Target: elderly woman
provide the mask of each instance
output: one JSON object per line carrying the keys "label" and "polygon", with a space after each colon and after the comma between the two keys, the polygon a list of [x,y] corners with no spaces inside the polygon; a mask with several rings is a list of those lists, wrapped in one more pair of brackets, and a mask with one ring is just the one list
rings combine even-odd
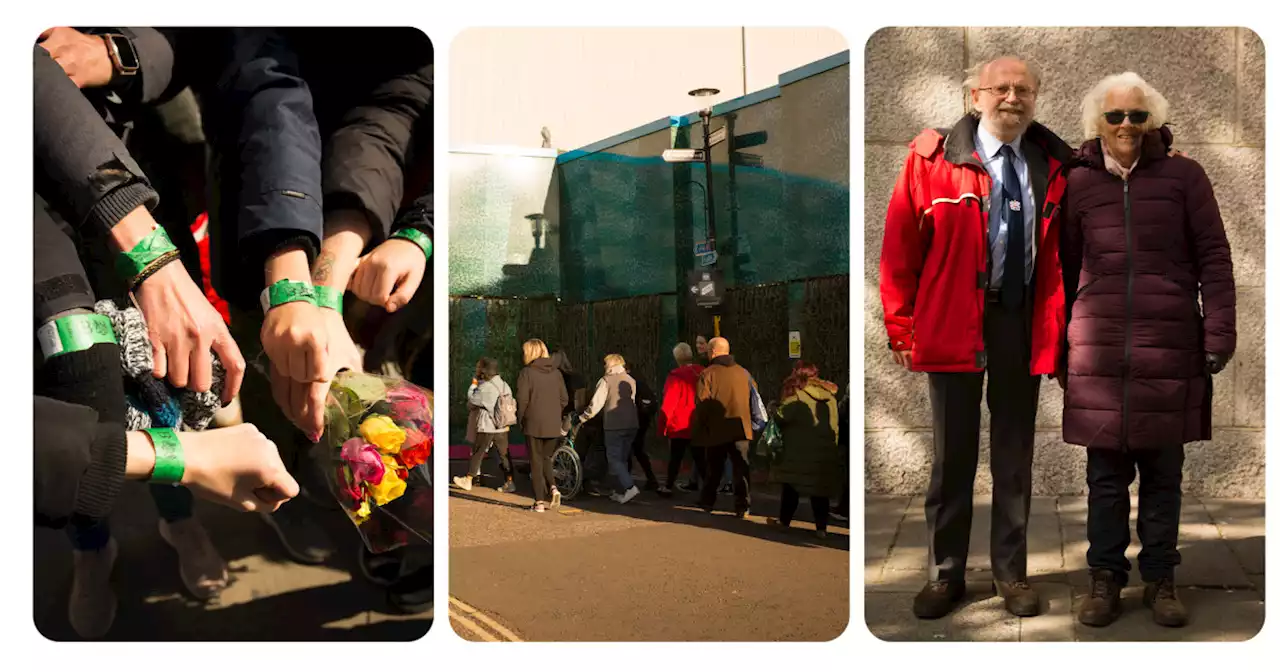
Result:
{"label": "elderly woman", "polygon": [[[704,367],[695,362],[692,348],[684,341],[675,345],[672,352],[676,365],[669,373],[664,384],[661,407],[659,411],[659,431],[669,442],[670,450],[665,484],[658,491],[661,496],[671,496],[686,452],[690,447],[690,421],[696,402],[696,387],[699,375]],[[704,448],[693,447],[694,478],[700,479],[705,477],[706,469]]]}
{"label": "elderly woman", "polygon": [[544,342],[538,339],[530,339],[522,345],[524,367],[519,374],[517,381],[517,421],[526,438],[531,462],[531,478],[535,495],[534,512],[544,512],[548,505],[555,506],[559,504],[559,493],[555,485],[551,458],[562,435],[562,412],[569,398],[561,372],[554,365]]}
{"label": "elderly woman", "polygon": [[624,358],[617,354],[609,354],[604,359],[605,373],[596,386],[590,402],[579,418],[582,423],[601,413],[609,472],[614,478],[617,488],[611,499],[624,505],[640,493],[635,485],[629,467],[629,456],[639,425],[636,397],[637,385],[633,377],[627,372]]}
{"label": "elderly woman", "polygon": [[1173,137],[1166,126],[1168,101],[1138,75],[1129,72],[1104,78],[1087,96],[1082,107],[1086,141],[1079,152],[1078,166],[1070,172],[1060,245],[1068,319],[1063,440],[1087,448],[1089,566],[1092,588],[1077,618],[1086,626],[1107,626],[1120,615],[1120,589],[1126,585],[1130,565],[1124,554],[1129,542],[1129,485],[1139,476],[1138,533],[1142,546],[1137,562],[1145,585],[1144,602],[1160,626],[1184,626],[1188,614],[1175,589],[1174,571],[1181,559],[1177,550],[1184,443],[1211,438],[1211,374],[1221,371],[1235,350],[1235,292],[1230,251],[1210,181],[1199,164],[1183,155],[1168,155]]}

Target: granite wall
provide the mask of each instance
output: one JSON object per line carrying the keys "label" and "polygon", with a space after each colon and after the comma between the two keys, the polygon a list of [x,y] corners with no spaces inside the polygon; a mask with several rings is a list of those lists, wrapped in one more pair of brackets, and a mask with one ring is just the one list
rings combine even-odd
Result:
{"label": "granite wall", "polygon": [[[926,376],[902,372],[888,354],[878,287],[878,267],[887,202],[911,138],[924,127],[950,126],[965,112],[964,69],[1001,54],[1019,55],[1038,64],[1045,72],[1036,117],[1073,145],[1081,143],[1080,103],[1087,90],[1106,75],[1133,69],[1169,98],[1175,145],[1202,164],[1212,180],[1232,248],[1238,296],[1238,350],[1227,370],[1215,377],[1214,441],[1188,445],[1184,484],[1187,492],[1214,497],[1263,497],[1265,460],[1264,261],[1264,48],[1259,36],[1245,28],[1092,29],[1086,28],[887,28],[874,33],[866,44],[865,147],[865,368],[866,402],[865,471],[867,492],[917,494],[926,489],[932,449]],[[1035,494],[1083,494],[1086,490],[1083,449],[1060,442],[1062,395],[1056,383],[1046,382],[1041,389],[1034,476]],[[976,489],[990,491],[986,435]]]}

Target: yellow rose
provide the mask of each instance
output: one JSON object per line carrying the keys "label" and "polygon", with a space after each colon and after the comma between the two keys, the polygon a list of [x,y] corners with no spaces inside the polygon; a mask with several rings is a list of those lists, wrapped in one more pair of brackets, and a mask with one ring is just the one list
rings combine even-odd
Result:
{"label": "yellow rose", "polygon": [[360,433],[364,439],[375,446],[384,454],[397,454],[406,437],[406,432],[395,424],[389,417],[381,415],[372,415],[363,421],[360,426]]}
{"label": "yellow rose", "polygon": [[376,485],[365,482],[376,505],[383,506],[404,494],[406,487],[406,482],[395,472],[398,467],[393,457],[383,456],[383,461],[386,469],[380,482]]}
{"label": "yellow rose", "polygon": [[351,512],[350,516],[354,519],[355,524],[359,525],[366,521],[371,515],[371,509],[367,501],[362,502],[358,510]]}

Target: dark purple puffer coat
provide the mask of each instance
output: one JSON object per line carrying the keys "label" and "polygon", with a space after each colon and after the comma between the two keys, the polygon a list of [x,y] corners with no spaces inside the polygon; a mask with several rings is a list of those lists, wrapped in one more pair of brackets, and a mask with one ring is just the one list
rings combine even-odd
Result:
{"label": "dark purple puffer coat", "polygon": [[1210,182],[1200,164],[1183,156],[1165,156],[1173,138],[1166,128],[1144,135],[1142,156],[1126,181],[1106,171],[1099,139],[1086,142],[1079,151],[1079,163],[1069,174],[1060,253],[1067,296],[1067,382],[1062,435],[1067,444],[1116,449],[1158,449],[1211,438],[1212,387],[1204,353],[1215,353],[1228,360],[1236,346],[1234,277],[1230,249]]}

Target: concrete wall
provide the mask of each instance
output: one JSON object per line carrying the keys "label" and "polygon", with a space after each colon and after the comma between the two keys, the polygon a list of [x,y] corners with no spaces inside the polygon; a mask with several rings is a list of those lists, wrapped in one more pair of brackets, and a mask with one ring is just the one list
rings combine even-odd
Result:
{"label": "concrete wall", "polygon": [[697,107],[686,92],[703,86],[722,90],[710,102],[718,103],[777,84],[777,75],[849,48],[841,34],[827,28],[475,28],[458,33],[451,46],[450,147],[478,144],[541,147],[540,128],[549,128],[554,148],[572,149],[646,123],[663,115],[688,113]]}
{"label": "concrete wall", "polygon": [[[1238,352],[1226,371],[1215,377],[1214,441],[1189,445],[1184,480],[1186,491],[1205,496],[1263,497],[1265,365],[1264,356],[1264,48],[1257,35],[1245,28],[1161,29],[894,28],[878,31],[866,43],[865,149],[866,153],[865,263],[866,433],[864,442],[867,492],[920,493],[926,488],[933,445],[925,375],[907,374],[893,364],[887,348],[878,288],[878,266],[887,202],[910,140],[923,127],[951,125],[964,113],[962,83],[965,68],[1006,52],[1035,61],[1044,69],[1045,82],[1038,103],[1037,118],[1074,145],[1081,143],[1080,102],[1089,88],[1107,74],[1135,70],[1169,98],[1175,145],[1203,165],[1212,180],[1232,248],[1238,299]],[[1041,387],[1034,483],[1036,494],[1083,494],[1086,490],[1083,449],[1060,442],[1062,395],[1056,383],[1046,382]],[[985,430],[977,489],[990,490]]]}

